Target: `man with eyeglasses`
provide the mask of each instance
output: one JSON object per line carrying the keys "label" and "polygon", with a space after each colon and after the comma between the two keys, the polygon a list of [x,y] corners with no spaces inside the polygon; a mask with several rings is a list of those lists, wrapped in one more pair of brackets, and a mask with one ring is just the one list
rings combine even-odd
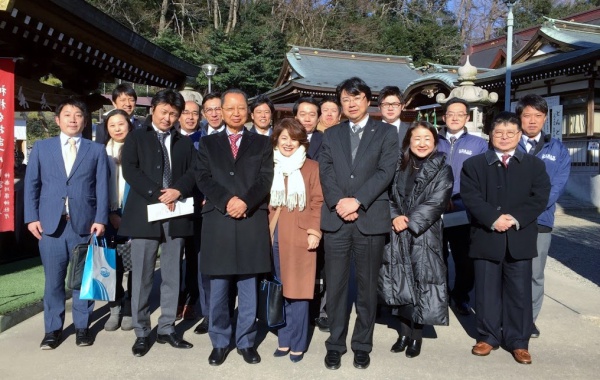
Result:
{"label": "man with eyeglasses", "polygon": [[400,90],[397,86],[385,86],[380,92],[378,99],[378,103],[382,116],[382,121],[395,126],[398,132],[399,145],[400,149],[405,136],[410,124],[401,121],[400,116],[403,109],[405,101]]}
{"label": "man with eyeglasses", "polygon": [[203,126],[205,135],[210,135],[215,134],[224,130],[225,126],[223,123],[223,118],[221,104],[221,94],[216,92],[207,94],[203,99],[202,104],[202,114],[207,122]]}
{"label": "man with eyeglasses", "polygon": [[327,283],[327,309],[330,331],[330,335],[326,342],[327,353],[324,362],[327,369],[338,369],[341,365],[341,357],[347,350],[346,340],[349,320],[347,304],[351,261],[353,260],[357,285],[356,320],[350,348],[354,351],[354,368],[364,369],[369,366],[373,340],[373,333],[376,316],[378,275],[381,264],[386,236],[391,231],[391,220],[388,194],[387,190],[393,178],[398,158],[397,128],[371,118],[368,113],[372,91],[362,79],[354,77],[344,81],[337,86],[336,92],[348,120],[326,130],[319,159],[320,175],[324,198],[321,221],[321,228],[324,232],[325,268]]}
{"label": "man with eyeglasses", "polygon": [[519,143],[518,148],[541,159],[545,165],[546,171],[550,178],[551,186],[550,197],[545,209],[539,216],[537,220],[538,235],[537,240],[537,255],[532,262],[533,273],[532,280],[533,326],[531,338],[539,338],[540,331],[535,323],[541,310],[544,292],[544,270],[551,242],[551,234],[554,223],[554,214],[557,200],[564,190],[570,173],[571,158],[567,148],[558,140],[545,133],[543,129],[548,113],[548,106],[546,102],[541,96],[533,94],[527,94],[519,101],[516,108],[516,113],[520,117],[523,128],[523,134]]}
{"label": "man with eyeglasses", "polygon": [[522,134],[520,119],[512,112],[500,112],[493,121],[490,130],[492,148],[482,154],[469,158],[464,162],[461,177],[461,197],[472,216],[471,241],[469,254],[474,260],[477,333],[477,343],[472,349],[472,355],[486,356],[501,345],[511,352],[519,364],[531,364],[532,360],[528,348],[532,325],[532,301],[531,296],[532,260],[537,254],[537,218],[546,207],[550,191],[550,182],[542,160],[517,148]]}
{"label": "man with eyeglasses", "polygon": [[208,333],[212,343],[213,349],[208,359],[210,365],[217,366],[222,364],[231,350],[230,346],[233,330],[229,309],[229,289],[236,286],[238,294],[238,310],[234,341],[238,352],[249,365],[259,363],[261,359],[254,346],[256,335],[257,288],[256,275],[271,271],[269,228],[267,214],[267,205],[274,173],[273,148],[269,138],[246,130],[244,126],[248,118],[247,94],[237,89],[229,89],[222,94],[222,111],[226,128],[221,132],[203,137],[199,143],[196,177],[197,186],[205,196],[206,202],[203,208],[202,242],[200,260],[201,274],[210,276],[210,301]]}
{"label": "man with eyeglasses", "polygon": [[[460,191],[460,174],[465,160],[473,156],[486,152],[489,144],[482,138],[468,133],[466,124],[469,120],[469,105],[465,100],[458,98],[451,98],[446,104],[443,119],[447,125],[439,131],[438,150],[446,154],[447,159],[446,163],[452,167],[454,182],[451,200],[444,216],[454,213],[468,213],[461,198]],[[471,308],[469,304],[470,298],[469,294],[473,288],[474,279],[473,262],[468,256],[469,250],[470,225],[467,218],[463,218],[465,223],[444,228],[443,237],[444,258],[447,266],[450,252],[454,263],[454,285],[450,292],[450,297],[458,313],[462,315],[469,315]]]}

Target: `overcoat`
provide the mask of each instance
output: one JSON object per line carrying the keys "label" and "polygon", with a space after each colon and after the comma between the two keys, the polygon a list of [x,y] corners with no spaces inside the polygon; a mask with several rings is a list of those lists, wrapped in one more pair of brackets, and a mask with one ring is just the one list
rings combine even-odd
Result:
{"label": "overcoat", "polygon": [[[268,199],[274,174],[273,151],[269,138],[244,130],[235,160],[232,153],[226,129],[221,132],[203,137],[199,142],[196,181],[198,187],[205,196],[206,202],[202,209],[203,221],[201,239],[200,267],[203,274],[217,276],[243,274],[257,274],[271,271],[269,226],[268,225]],[[245,202],[248,208],[245,218],[233,219],[227,215],[227,204],[235,195]]]}
{"label": "overcoat", "polygon": [[[146,126],[129,133],[122,148],[122,170],[125,181],[131,186],[123,212],[121,225],[118,232],[119,236],[128,236],[136,238],[161,238],[161,221],[148,222],[147,205],[159,203],[158,199],[161,195],[163,166],[162,148],[155,131],[152,126]],[[195,158],[195,152],[191,140],[172,128],[170,132],[171,136],[171,167],[173,183],[171,187],[180,191],[183,199],[191,196],[194,183],[193,163]],[[169,219],[169,236],[174,237],[183,237],[193,235],[193,225],[191,215]]]}
{"label": "overcoat", "polygon": [[[494,150],[490,149],[486,152],[468,159],[464,162],[461,174],[461,196],[466,206],[472,214],[470,258],[502,261],[508,251],[512,258],[517,260],[530,259],[537,256],[537,218],[546,207],[551,187],[549,178],[543,161],[533,155],[517,150],[509,161],[508,168],[504,168]],[[503,214],[509,214],[519,222],[519,229],[512,228],[502,233],[492,230],[492,225]]]}
{"label": "overcoat", "polygon": [[[318,163],[307,158],[300,171],[303,177],[306,196],[306,208],[300,212],[297,207],[291,211],[286,207],[282,207],[277,221],[281,278],[284,297],[291,299],[312,299],[314,295],[314,289],[316,273],[316,250],[308,251],[308,235],[314,235],[321,238],[320,223],[320,215],[323,198],[319,175]],[[271,221],[276,213],[276,209],[269,205],[269,221]],[[287,189],[287,177],[286,179],[286,191]]]}
{"label": "overcoat", "polygon": [[379,295],[387,305],[412,305],[411,314],[406,317],[418,323],[432,325],[448,325],[448,299],[446,277],[446,268],[443,257],[442,242],[442,222],[441,217],[451,197],[453,182],[452,168],[445,163],[445,156],[441,153],[437,153],[423,163],[422,167],[416,177],[413,189],[409,195],[404,192],[410,168],[402,171],[398,167],[391,190],[390,208],[392,220],[398,216],[405,215],[409,218],[408,228],[398,234],[392,232],[390,248],[384,252],[379,281]]}

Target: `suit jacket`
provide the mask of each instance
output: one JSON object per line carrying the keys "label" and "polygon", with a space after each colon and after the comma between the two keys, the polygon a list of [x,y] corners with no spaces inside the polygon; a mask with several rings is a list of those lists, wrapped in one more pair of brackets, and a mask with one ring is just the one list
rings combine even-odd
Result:
{"label": "suit jacket", "polygon": [[322,145],[323,137],[323,133],[315,129],[312,135],[307,153],[307,157],[310,159],[314,160],[318,160]]}
{"label": "suit jacket", "polygon": [[410,127],[411,123],[403,122],[401,120],[400,125],[398,130],[399,148],[401,151],[402,144],[407,132],[409,127]]}
{"label": "suit jacket", "polygon": [[[259,134],[256,129],[255,125],[252,125],[252,127],[248,129],[251,133],[252,132],[256,134]],[[273,128],[269,128],[268,132],[267,137],[269,137],[271,136],[273,132]]]}
{"label": "suit jacket", "polygon": [[362,203],[358,210],[358,218],[355,222],[362,234],[382,234],[391,232],[389,199],[387,190],[393,178],[398,158],[398,144],[397,131],[394,126],[369,118],[363,132],[354,163],[351,157],[350,131],[349,122],[345,121],[326,130],[323,141],[319,160],[321,184],[325,201],[322,208],[321,230],[335,232],[346,222],[337,215],[335,207],[341,198],[354,197]]}
{"label": "suit jacket", "polygon": [[35,143],[30,156],[25,177],[25,223],[40,221],[44,234],[49,235],[54,233],[58,228],[65,203],[65,198],[69,197],[69,211],[73,230],[80,235],[89,235],[91,227],[93,223],[107,224],[109,207],[108,188],[109,169],[106,151],[103,145],[82,138],[71,173],[67,176],[59,137],[54,137]]}
{"label": "suit jacket", "polygon": [[[122,151],[122,168],[124,179],[131,186],[124,209],[119,235],[137,238],[161,238],[161,221],[148,222],[147,206],[150,204],[159,203],[158,199],[161,195],[163,166],[162,147],[152,126],[148,126],[131,132],[127,136]],[[171,132],[171,154],[170,158],[173,183],[171,187],[180,191],[183,198],[191,197],[194,185],[193,164],[195,157],[192,141],[172,128]],[[191,216],[188,215],[169,219],[169,236],[174,237],[183,237],[193,235],[193,226]]]}
{"label": "suit jacket", "polygon": [[[201,245],[200,267],[203,274],[212,275],[257,274],[271,271],[270,248],[270,240],[268,224],[268,198],[272,183],[274,170],[273,157],[273,148],[268,137],[258,135],[247,130],[243,132],[237,156],[234,160],[226,130],[201,138],[199,144],[196,177],[197,186],[207,199],[202,211],[203,219]],[[245,202],[248,208],[246,217],[242,219],[234,219],[228,216],[226,210],[227,204],[233,196],[237,196]]]}
{"label": "suit jacket", "polygon": [[[108,141],[109,136],[107,132],[106,126],[104,122],[96,124],[96,128],[95,141],[101,144],[105,144],[106,141]],[[144,124],[144,120],[139,119],[138,117],[134,116],[132,122],[135,130],[142,128]]]}
{"label": "suit jacket", "polygon": [[[307,158],[300,171],[303,177],[306,197],[306,207],[301,211],[296,207],[290,212],[287,207],[282,207],[277,222],[281,279],[284,289],[284,297],[291,299],[312,299],[314,295],[314,290],[316,273],[317,251],[308,251],[308,235],[314,235],[321,238],[320,223],[320,216],[323,199],[319,176],[318,163]],[[273,219],[276,212],[275,208],[269,205],[269,222]]]}
{"label": "suit jacket", "polygon": [[[508,168],[504,168],[494,150],[491,149],[484,153],[470,158],[464,162],[461,177],[461,194],[463,201],[472,214],[470,258],[501,261],[507,252],[515,259],[530,259],[537,256],[537,217],[545,209],[550,191],[550,182],[543,163],[538,157],[516,150],[509,162]],[[501,214],[511,214],[519,223],[518,231],[514,226],[504,233],[490,229]]]}

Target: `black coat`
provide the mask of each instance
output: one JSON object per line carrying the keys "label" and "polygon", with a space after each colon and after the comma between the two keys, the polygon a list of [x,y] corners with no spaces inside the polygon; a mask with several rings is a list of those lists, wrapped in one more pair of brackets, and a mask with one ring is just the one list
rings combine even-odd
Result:
{"label": "black coat", "polygon": [[[477,259],[484,259],[502,261],[508,251],[513,259],[530,259],[537,256],[537,218],[545,210],[548,200],[551,186],[543,160],[517,149],[509,162],[508,168],[504,168],[494,150],[491,149],[484,153],[470,158],[464,162],[461,174],[461,198],[472,215],[470,257]],[[511,228],[505,232],[498,232],[491,229],[492,225],[503,214],[509,214],[518,221],[520,229]]]}
{"label": "black coat", "polygon": [[345,222],[339,216],[336,211],[336,206],[339,200],[348,197],[354,197],[360,201],[361,205],[358,210],[358,218],[355,222],[360,232],[366,235],[385,234],[390,231],[389,206],[388,188],[393,178],[398,155],[398,144],[397,131],[394,126],[369,118],[363,132],[354,163],[351,157],[350,128],[348,120],[326,130],[324,136],[319,158],[321,183],[324,197],[322,212],[321,229],[330,232],[338,231]]}
{"label": "black coat", "polygon": [[309,147],[307,153],[307,158],[314,159],[312,160],[318,161],[319,155],[320,153],[323,140],[323,133],[315,129],[312,135],[311,139],[309,143]]}
{"label": "black coat", "polygon": [[[122,151],[122,165],[123,177],[130,187],[123,214],[119,235],[137,238],[161,238],[161,221],[148,222],[147,207],[150,204],[160,203],[158,199],[161,195],[163,166],[162,147],[152,126],[148,126],[132,131],[127,136]],[[173,128],[171,132],[171,167],[173,182],[172,188],[179,190],[184,198],[191,197],[194,185],[193,163],[195,158],[195,150],[190,139],[183,136]],[[169,236],[174,237],[183,237],[193,235],[193,227],[191,215],[169,219]]]}
{"label": "black coat", "polygon": [[[219,133],[203,137],[199,143],[196,177],[197,186],[205,196],[206,202],[202,210],[203,220],[201,242],[200,267],[203,274],[214,275],[255,274],[271,271],[270,250],[270,241],[268,221],[268,200],[274,173],[273,148],[268,137],[255,134],[244,130],[236,160],[233,158],[226,130]],[[248,205],[247,217],[242,219],[233,219],[226,215],[227,202],[236,195]]]}
{"label": "black coat", "polygon": [[412,305],[412,315],[405,316],[417,323],[433,325],[448,325],[448,299],[446,279],[446,268],[443,257],[442,240],[442,222],[441,217],[450,199],[453,185],[453,177],[451,167],[445,164],[445,155],[438,153],[424,162],[416,178],[411,194],[405,194],[406,182],[410,166],[404,171],[397,170],[391,190],[391,198],[390,203],[392,220],[403,214],[409,218],[408,228],[398,234],[392,232],[390,248],[384,252],[379,281],[379,295],[387,305]]}

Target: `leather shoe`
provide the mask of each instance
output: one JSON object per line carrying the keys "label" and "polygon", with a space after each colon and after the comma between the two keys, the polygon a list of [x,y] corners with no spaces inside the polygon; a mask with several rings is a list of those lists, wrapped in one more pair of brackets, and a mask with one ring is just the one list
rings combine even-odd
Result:
{"label": "leather shoe", "polygon": [[61,330],[57,330],[49,333],[46,333],[39,347],[43,350],[52,350],[56,348],[59,344],[61,339],[62,332]]}
{"label": "leather shoe", "polygon": [[370,357],[368,352],[360,350],[356,350],[354,353],[354,359],[353,364],[355,368],[360,369],[367,369],[370,364]]}
{"label": "leather shoe", "polygon": [[422,339],[417,339],[419,340],[411,340],[407,347],[405,355],[409,358],[413,358],[419,356],[421,349],[422,343]]}
{"label": "leather shoe", "polygon": [[194,329],[194,333],[197,334],[204,334],[208,333],[209,325],[209,321],[207,317],[205,317],[201,323]]}
{"label": "leather shoe", "polygon": [[405,336],[400,336],[397,341],[391,348],[390,352],[397,353],[402,352],[405,350],[408,345],[410,341],[409,337]]}
{"label": "leather shoe", "polygon": [[328,318],[326,317],[320,317],[315,320],[315,324],[321,332],[328,332],[330,331]]}
{"label": "leather shoe", "polygon": [[531,356],[528,351],[527,349],[516,349],[512,351],[515,361],[516,361],[521,364],[531,364],[532,362]]}
{"label": "leather shoe", "polygon": [[148,337],[137,337],[135,342],[132,348],[133,355],[136,357],[141,357],[143,356],[149,351],[150,347],[150,341]]}
{"label": "leather shoe", "polygon": [[250,348],[237,349],[238,354],[243,356],[244,361],[245,361],[249,364],[256,364],[260,363],[261,359],[260,355],[258,353],[254,347],[248,347]]}
{"label": "leather shoe", "polygon": [[336,370],[340,368],[341,364],[341,353],[338,351],[332,350],[328,350],[324,360],[325,366],[328,369],[332,370]]}
{"label": "leather shoe", "polygon": [[479,341],[481,342],[477,342],[475,346],[473,346],[472,350],[472,354],[478,356],[485,356],[489,355],[492,350],[496,350],[499,347],[495,347],[483,341]]}
{"label": "leather shoe", "polygon": [[533,328],[530,337],[533,338],[539,338],[540,334],[540,332],[536,325],[534,323]]}
{"label": "leather shoe", "polygon": [[304,353],[301,353],[297,355],[295,354],[290,354],[290,361],[294,363],[300,362],[303,358],[304,357]]}
{"label": "leather shoe", "polygon": [[94,340],[89,331],[89,329],[85,328],[87,329],[76,329],[76,345],[80,347],[89,346],[93,344]]}
{"label": "leather shoe", "polygon": [[230,350],[229,346],[224,348],[213,348],[213,349],[208,359],[209,364],[213,366],[218,366],[222,364],[225,360]]}
{"label": "leather shoe", "polygon": [[273,354],[274,357],[283,357],[287,355],[290,351],[289,347],[287,350],[282,350],[278,348],[278,350],[277,348]]}
{"label": "leather shoe", "polygon": [[156,342],[162,344],[169,343],[173,348],[188,349],[193,347],[193,345],[179,337],[175,332],[168,334],[158,334],[157,337]]}

